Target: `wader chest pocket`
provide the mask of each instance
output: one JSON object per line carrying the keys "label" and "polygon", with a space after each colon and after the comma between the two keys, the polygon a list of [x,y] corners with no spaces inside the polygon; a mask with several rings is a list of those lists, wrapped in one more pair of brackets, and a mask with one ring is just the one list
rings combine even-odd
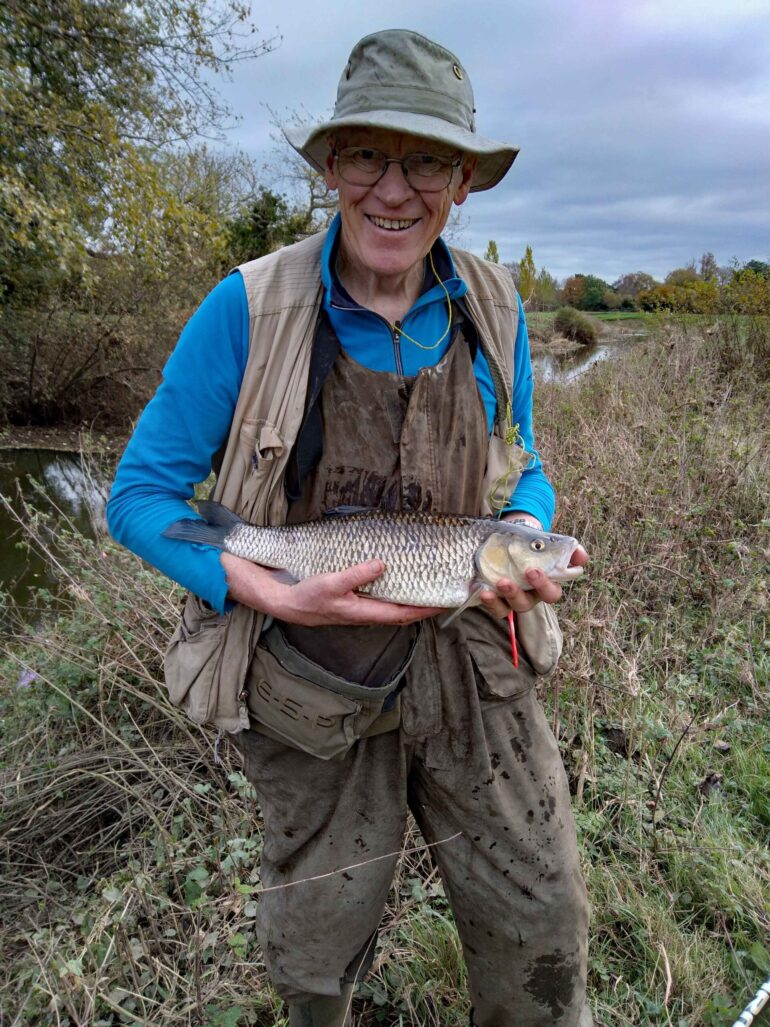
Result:
{"label": "wader chest pocket", "polygon": [[273,625],[257,646],[246,683],[247,701],[254,729],[319,758],[327,760],[341,758],[361,738],[395,729],[400,721],[400,703],[383,713],[383,705],[396,689],[398,681],[389,682],[381,688],[368,688],[336,677],[290,646],[283,636],[278,625]]}

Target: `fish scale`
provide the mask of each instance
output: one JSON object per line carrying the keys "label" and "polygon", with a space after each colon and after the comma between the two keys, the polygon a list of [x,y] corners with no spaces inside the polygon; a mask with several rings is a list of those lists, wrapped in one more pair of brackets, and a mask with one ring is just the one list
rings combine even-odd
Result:
{"label": "fish scale", "polygon": [[259,527],[240,523],[225,539],[224,546],[227,551],[266,566],[282,569],[299,579],[322,573],[336,572],[371,559],[381,559],[386,568],[382,576],[360,590],[372,597],[405,604],[451,607],[461,605],[467,597],[469,585],[475,575],[474,555],[481,542],[499,528],[499,523],[488,519],[435,515],[361,512],[344,516],[329,516],[318,522],[294,525]]}
{"label": "fish scale", "polygon": [[508,576],[525,588],[531,588],[524,575],[529,567],[538,567],[550,576],[563,580],[577,576],[581,570],[567,566],[577,543],[574,539],[499,520],[447,514],[395,513],[377,510],[334,512],[317,521],[277,526],[258,526],[248,524],[216,502],[205,501],[197,505],[207,520],[184,520],[173,523],[163,534],[167,537],[210,545],[264,566],[287,572],[293,579],[300,580],[320,574],[336,572],[375,558],[386,565],[383,574],[360,590],[371,597],[401,604],[450,608],[463,606],[469,599],[473,583],[494,586],[499,579]]}

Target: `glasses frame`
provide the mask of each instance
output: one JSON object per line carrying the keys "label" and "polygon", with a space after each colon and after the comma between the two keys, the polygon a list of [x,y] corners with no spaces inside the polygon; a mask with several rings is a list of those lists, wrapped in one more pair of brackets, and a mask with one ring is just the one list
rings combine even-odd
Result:
{"label": "glasses frame", "polygon": [[[401,158],[388,157],[375,147],[365,147],[359,145],[332,150],[332,155],[337,164],[340,177],[348,184],[360,187],[371,187],[377,184],[387,172],[389,164],[400,164],[405,181],[416,191],[430,193],[439,193],[450,186],[454,171],[462,165],[463,159],[462,155],[456,158],[441,158],[434,154],[418,151],[407,154]],[[384,160],[384,165],[379,175],[370,182],[364,183],[352,181],[346,177],[340,158],[345,156],[346,152],[360,150],[369,149],[376,153],[381,154]],[[438,188],[424,188],[415,183],[414,178],[410,178],[406,164],[412,157],[429,156],[439,161],[443,167],[449,169],[449,176],[445,184]]]}

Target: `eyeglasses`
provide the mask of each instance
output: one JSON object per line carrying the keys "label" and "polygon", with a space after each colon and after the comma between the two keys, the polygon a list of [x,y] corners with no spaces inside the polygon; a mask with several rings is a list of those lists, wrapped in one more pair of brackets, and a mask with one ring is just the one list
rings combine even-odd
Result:
{"label": "eyeglasses", "polygon": [[422,192],[440,192],[450,184],[454,170],[462,165],[462,156],[456,159],[440,157],[434,154],[424,153],[411,153],[402,158],[393,158],[376,149],[365,147],[347,147],[332,153],[337,162],[340,177],[349,184],[359,186],[374,186],[385,174],[389,164],[393,163],[401,165],[404,176],[413,189]]}

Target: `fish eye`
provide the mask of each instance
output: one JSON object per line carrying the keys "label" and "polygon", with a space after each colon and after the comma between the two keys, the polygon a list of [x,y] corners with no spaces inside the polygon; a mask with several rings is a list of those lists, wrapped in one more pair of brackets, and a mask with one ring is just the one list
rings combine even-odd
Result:
{"label": "fish eye", "polygon": [[542,551],[545,547],[545,542],[541,539],[535,539],[530,543],[531,549],[537,551]]}

